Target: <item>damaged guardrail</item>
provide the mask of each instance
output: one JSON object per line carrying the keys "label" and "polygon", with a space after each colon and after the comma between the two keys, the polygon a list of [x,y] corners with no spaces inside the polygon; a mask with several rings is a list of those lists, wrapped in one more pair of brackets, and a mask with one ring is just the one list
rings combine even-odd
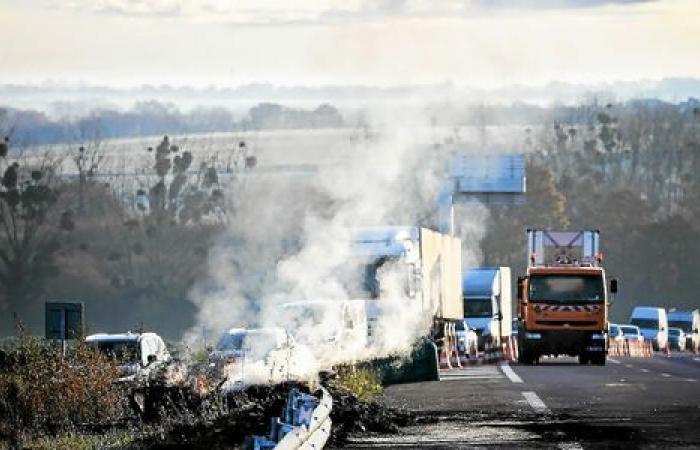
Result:
{"label": "damaged guardrail", "polygon": [[271,449],[286,450],[312,448],[317,449],[323,448],[330,435],[332,423],[330,416],[333,401],[331,396],[322,386],[320,389],[321,395],[320,399],[315,396],[302,393],[296,389],[290,390],[288,399],[285,407],[283,419],[273,418],[271,422],[270,432],[268,436],[253,436],[249,448],[256,450]]}

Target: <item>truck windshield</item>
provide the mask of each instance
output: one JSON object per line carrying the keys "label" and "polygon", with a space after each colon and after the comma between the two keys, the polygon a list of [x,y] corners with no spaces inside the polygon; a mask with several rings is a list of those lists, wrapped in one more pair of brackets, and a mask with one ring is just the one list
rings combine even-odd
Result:
{"label": "truck windshield", "polygon": [[378,256],[376,257],[359,257],[348,259],[349,275],[341,273],[340,278],[350,298],[377,299],[381,296],[382,292],[381,281],[387,276],[394,275],[398,275],[404,291],[400,294],[408,294],[409,288],[409,284],[408,273],[406,265],[402,264],[400,258],[389,256]]}
{"label": "truck windshield", "polygon": [[490,298],[478,298],[476,299],[472,298],[470,299],[464,299],[464,313],[465,317],[491,317],[493,313],[492,312],[492,303]]}
{"label": "truck windshield", "polygon": [[529,286],[529,299],[534,302],[555,303],[579,303],[583,302],[592,303],[600,303],[604,301],[604,289],[602,277],[598,276],[582,275],[534,275],[530,277]]}
{"label": "truck windshield", "polygon": [[658,320],[654,319],[636,318],[632,318],[631,320],[631,324],[638,326],[639,328],[648,329],[658,329]]}
{"label": "truck windshield", "polygon": [[669,320],[669,327],[679,328],[683,330],[684,332],[689,333],[691,332],[691,322],[689,321],[675,321],[671,320],[670,322]]}

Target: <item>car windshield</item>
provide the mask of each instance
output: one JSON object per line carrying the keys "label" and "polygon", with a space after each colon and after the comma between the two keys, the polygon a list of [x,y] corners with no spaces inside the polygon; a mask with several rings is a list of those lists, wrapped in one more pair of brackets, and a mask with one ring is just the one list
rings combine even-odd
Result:
{"label": "car windshield", "polygon": [[108,341],[97,341],[92,343],[101,353],[120,361],[136,361],[140,359],[140,355],[138,342],[135,340],[112,340]]}
{"label": "car windshield", "polygon": [[658,320],[654,319],[636,318],[632,318],[631,323],[641,328],[648,329],[657,329],[658,327]]}
{"label": "car windshield", "polygon": [[610,334],[612,337],[616,337],[621,335],[621,331],[619,327],[617,326],[611,326],[610,329]]}
{"label": "car windshield", "polygon": [[490,298],[471,298],[469,299],[464,299],[464,311],[465,317],[492,317],[492,303]]}
{"label": "car windshield", "polygon": [[676,328],[669,328],[668,332],[670,336],[672,336],[676,337],[680,336],[681,330]]}
{"label": "car windshield", "polygon": [[277,347],[277,337],[275,333],[271,332],[238,332],[234,333],[226,333],[220,340],[217,349],[221,351],[241,351],[253,356],[261,358],[266,356],[269,352]]}
{"label": "car windshield", "polygon": [[669,322],[669,326],[672,327],[678,328],[682,330],[687,333],[691,333],[691,322],[689,321],[676,321],[672,320],[670,321]]}
{"label": "car windshield", "polygon": [[624,335],[638,335],[638,329],[634,327],[620,326],[622,327],[620,327]]}
{"label": "car windshield", "polygon": [[587,275],[534,275],[530,277],[529,286],[529,299],[534,302],[555,303],[599,303],[603,302],[605,298],[603,280],[601,276]]}
{"label": "car windshield", "polygon": [[466,327],[465,325],[465,321],[459,321],[455,323],[455,330],[458,331],[465,331]]}

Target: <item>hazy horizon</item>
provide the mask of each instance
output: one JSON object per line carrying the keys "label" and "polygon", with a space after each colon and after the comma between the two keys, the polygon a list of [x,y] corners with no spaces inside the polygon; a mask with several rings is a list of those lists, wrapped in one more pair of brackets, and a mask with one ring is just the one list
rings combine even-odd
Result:
{"label": "hazy horizon", "polygon": [[292,8],[280,0],[246,0],[234,3],[217,0],[102,0],[98,1],[6,0],[0,1],[0,36],[5,44],[0,50],[1,82],[41,83],[45,80],[119,86],[150,85],[231,86],[262,82],[278,85],[363,85],[384,86],[450,83],[458,87],[496,89],[512,85],[543,85],[555,79],[567,83],[597,84],[615,80],[636,80],[700,76],[700,60],[693,57],[700,46],[700,3],[694,0],[472,0],[468,1],[390,0],[377,1],[299,0]]}

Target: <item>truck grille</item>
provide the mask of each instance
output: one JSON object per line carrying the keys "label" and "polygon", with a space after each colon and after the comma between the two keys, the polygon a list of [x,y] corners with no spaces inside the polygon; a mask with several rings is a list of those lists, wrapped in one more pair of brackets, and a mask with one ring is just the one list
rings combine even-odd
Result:
{"label": "truck grille", "polygon": [[595,321],[565,321],[567,320],[561,321],[553,321],[555,320],[549,321],[550,320],[545,321],[541,321],[537,320],[535,324],[546,326],[560,326],[583,327],[594,326],[599,322]]}

